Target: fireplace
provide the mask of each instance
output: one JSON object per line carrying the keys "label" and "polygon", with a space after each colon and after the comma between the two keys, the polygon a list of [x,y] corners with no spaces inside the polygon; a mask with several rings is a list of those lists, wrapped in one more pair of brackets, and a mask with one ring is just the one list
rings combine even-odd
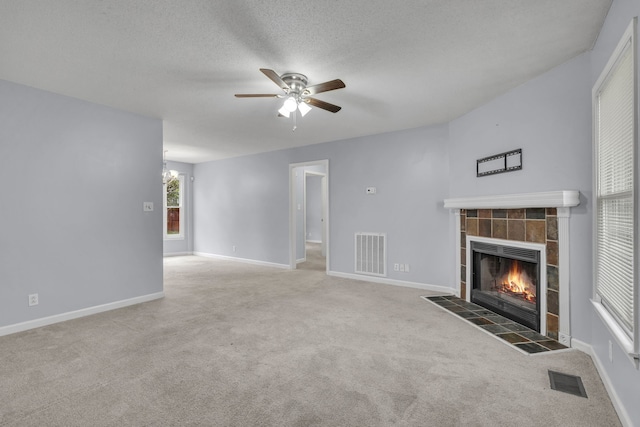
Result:
{"label": "fireplace", "polygon": [[456,228],[455,239],[456,274],[459,279],[457,294],[463,299],[470,301],[472,286],[471,272],[473,264],[469,239],[483,241],[489,239],[509,245],[534,249],[541,250],[540,255],[537,297],[540,333],[558,341],[567,346],[571,346],[570,295],[569,265],[570,253],[569,225],[572,207],[580,205],[580,192],[572,190],[560,190],[535,193],[521,193],[452,198],[444,200],[444,207],[450,209],[455,216],[454,224]]}
{"label": "fireplace", "polygon": [[541,284],[541,251],[534,248],[512,246],[510,242],[492,242],[471,240],[469,247],[471,251],[471,280],[470,301],[541,333],[541,302],[545,299]]}

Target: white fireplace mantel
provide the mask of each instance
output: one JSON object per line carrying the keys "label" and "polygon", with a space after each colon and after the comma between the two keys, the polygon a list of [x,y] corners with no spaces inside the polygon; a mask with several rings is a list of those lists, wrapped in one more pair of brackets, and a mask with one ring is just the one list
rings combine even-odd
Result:
{"label": "white fireplace mantel", "polygon": [[525,193],[502,195],[484,196],[444,199],[444,207],[450,209],[507,209],[534,208],[538,207],[543,208],[563,208],[574,207],[580,204],[579,195],[579,191],[569,190],[554,191],[531,193]]}
{"label": "white fireplace mantel", "polygon": [[[559,342],[571,347],[570,299],[569,248],[569,221],[571,208],[580,205],[580,196],[579,191],[571,190],[554,191],[471,197],[444,199],[444,206],[456,215],[455,230],[456,236],[460,236],[460,218],[461,209],[512,209],[535,208],[557,208],[558,227],[559,265]],[[460,261],[461,245],[460,238],[455,237],[456,277],[460,277]],[[458,296],[460,296],[460,289],[458,288]]]}

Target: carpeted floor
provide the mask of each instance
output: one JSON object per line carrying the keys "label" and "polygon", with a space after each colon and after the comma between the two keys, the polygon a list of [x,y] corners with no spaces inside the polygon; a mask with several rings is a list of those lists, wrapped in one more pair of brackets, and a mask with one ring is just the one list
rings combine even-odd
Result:
{"label": "carpeted floor", "polygon": [[[0,426],[506,426],[617,426],[619,421],[589,356],[574,350],[527,356],[419,297],[426,291],[329,277],[322,271],[301,269],[290,271],[190,256],[165,259],[165,299],[155,301],[0,338]],[[581,377],[589,399],[550,390],[548,369]]]}
{"label": "carpeted floor", "polygon": [[297,269],[319,271],[326,272],[326,262],[325,258],[322,254],[321,247],[321,243],[306,242],[306,254],[305,261],[301,263],[297,264]]}

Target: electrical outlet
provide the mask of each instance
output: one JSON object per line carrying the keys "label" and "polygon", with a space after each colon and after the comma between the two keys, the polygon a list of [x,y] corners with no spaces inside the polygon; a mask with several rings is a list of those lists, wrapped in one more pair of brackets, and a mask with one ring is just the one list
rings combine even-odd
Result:
{"label": "electrical outlet", "polygon": [[395,263],[394,266],[394,271],[399,271],[399,263]]}
{"label": "electrical outlet", "polygon": [[409,264],[405,264],[404,270],[405,272],[409,272],[410,270],[410,266]]}
{"label": "electrical outlet", "polygon": [[405,272],[405,264],[400,264],[400,272]]}
{"label": "electrical outlet", "polygon": [[37,292],[36,294],[29,294],[28,297],[28,305],[30,306],[34,306],[39,304],[39,300]]}
{"label": "electrical outlet", "polygon": [[235,252],[236,252],[236,246],[234,246],[236,245],[232,246],[232,251]]}

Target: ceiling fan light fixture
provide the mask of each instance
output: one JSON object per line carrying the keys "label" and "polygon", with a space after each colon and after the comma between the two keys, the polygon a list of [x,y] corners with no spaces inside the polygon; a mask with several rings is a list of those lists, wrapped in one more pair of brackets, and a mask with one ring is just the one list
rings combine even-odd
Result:
{"label": "ceiling fan light fixture", "polygon": [[288,118],[290,117],[290,111],[284,105],[278,110],[279,114],[280,114],[285,117]]}
{"label": "ceiling fan light fixture", "polygon": [[292,96],[289,96],[285,101],[283,105],[283,108],[287,110],[289,112],[293,112],[295,111],[297,107],[297,103],[296,99]]}
{"label": "ceiling fan light fixture", "polygon": [[238,98],[269,98],[274,97],[285,100],[278,111],[278,117],[283,117],[290,118],[293,112],[294,131],[296,127],[297,110],[299,110],[302,118],[314,107],[328,111],[332,113],[336,113],[341,110],[341,107],[329,103],[309,96],[346,87],[342,80],[336,79],[311,86],[307,86],[308,81],[305,75],[298,73],[286,73],[279,75],[273,70],[260,67],[260,71],[280,88],[285,93],[277,94],[234,94]]}
{"label": "ceiling fan light fixture", "polygon": [[298,108],[300,112],[302,117],[303,117],[312,109],[306,102],[302,101],[298,104]]}

